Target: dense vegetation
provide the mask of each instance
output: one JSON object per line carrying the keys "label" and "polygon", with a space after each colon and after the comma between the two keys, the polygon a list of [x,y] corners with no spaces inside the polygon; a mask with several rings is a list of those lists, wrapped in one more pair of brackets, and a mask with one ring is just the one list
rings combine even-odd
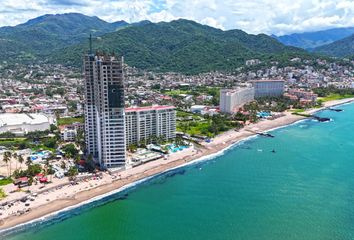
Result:
{"label": "dense vegetation", "polygon": [[240,123],[228,115],[218,115],[210,116],[206,115],[194,114],[188,112],[178,111],[177,114],[178,119],[177,124],[177,131],[182,132],[188,134],[192,136],[204,136],[213,137],[220,133],[224,132],[231,129],[237,129],[243,127]]}
{"label": "dense vegetation", "polygon": [[106,22],[96,17],[91,17],[76,13],[67,13],[69,14],[46,15],[30,20],[23,24],[18,25],[14,27],[4,27],[0,28],[0,33],[1,37],[0,42],[0,49],[2,53],[0,57],[0,60],[14,60],[18,61],[31,60],[52,54],[53,50],[60,49],[67,46],[78,43],[88,38],[90,33],[94,36],[100,36],[106,33],[111,32],[129,24],[123,21],[112,23]]}
{"label": "dense vegetation", "polygon": [[39,149],[55,151],[59,138],[57,130],[55,136],[48,136],[49,133],[53,133],[54,129],[55,129],[52,124],[50,132],[49,130],[43,131],[36,131],[27,133],[24,137],[18,137],[14,136],[10,133],[3,133],[0,137],[0,146],[3,146],[9,149],[23,149],[30,148],[33,150],[39,150]]}
{"label": "dense vegetation", "polygon": [[[221,70],[232,71],[236,68],[244,65],[246,60],[256,58],[266,61],[272,61],[283,57],[288,58],[294,56],[308,55],[305,51],[292,47],[285,46],[273,38],[263,34],[255,35],[248,34],[240,30],[236,30],[224,31],[217,29],[191,21],[182,19],[167,23],[163,22],[128,27],[115,32],[109,33],[101,37],[94,40],[93,45],[95,49],[108,52],[114,52],[124,56],[125,60],[129,65],[144,69],[148,69],[158,71],[171,71],[188,73],[192,73],[206,72],[214,70]],[[86,42],[81,44],[69,47],[55,54],[52,54],[51,61],[72,65],[80,65],[83,53],[89,48]]]}
{"label": "dense vegetation", "polygon": [[124,22],[108,23],[96,17],[89,17],[81,14],[71,13],[58,15],[45,15],[16,26],[0,28],[0,47],[1,53],[0,60],[23,62],[48,61],[54,63],[62,63],[70,65],[80,66],[82,62],[82,55],[88,51],[88,37],[91,32],[94,37],[93,45],[95,49],[108,52],[115,52],[124,56],[127,63],[132,66],[159,71],[172,71],[188,73],[195,73],[219,70],[233,71],[238,67],[243,66],[246,60],[254,58],[261,59],[264,63],[280,59],[286,59],[297,56],[310,56],[305,51],[292,47],[285,46],[273,38],[263,34],[251,35],[239,30],[224,31],[190,21],[180,20],[170,22],[152,23],[146,21],[129,25]]}
{"label": "dense vegetation", "polygon": [[282,112],[293,107],[297,108],[298,107],[298,101],[294,101],[286,97],[266,97],[262,98],[258,98],[257,101],[254,101],[248,104],[244,105],[243,109],[252,113],[253,112],[263,111],[270,112]]}
{"label": "dense vegetation", "polygon": [[331,87],[325,87],[317,88],[313,89],[314,93],[319,94],[317,95],[323,99],[320,100],[324,101],[327,101],[336,100],[354,97],[354,89],[347,88],[345,89],[340,89],[333,86],[329,86]]}
{"label": "dense vegetation", "polygon": [[349,57],[354,55],[354,34],[350,36],[340,40],[334,42],[314,49],[314,51],[319,53],[337,57]]}

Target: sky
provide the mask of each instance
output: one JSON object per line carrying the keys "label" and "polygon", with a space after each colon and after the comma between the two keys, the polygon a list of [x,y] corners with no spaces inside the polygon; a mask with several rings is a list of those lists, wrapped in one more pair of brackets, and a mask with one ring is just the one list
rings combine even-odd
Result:
{"label": "sky", "polygon": [[77,12],[91,16],[97,16],[102,19],[111,22],[121,20],[129,22],[135,22],[143,20],[149,20],[153,22],[168,21],[181,18],[189,19],[218,28],[225,30],[234,29],[241,29],[247,32],[256,34],[261,33],[281,35],[298,32],[314,31],[338,27],[354,26],[354,0],[0,0],[0,26],[13,26],[44,14],[55,14],[71,12]]}

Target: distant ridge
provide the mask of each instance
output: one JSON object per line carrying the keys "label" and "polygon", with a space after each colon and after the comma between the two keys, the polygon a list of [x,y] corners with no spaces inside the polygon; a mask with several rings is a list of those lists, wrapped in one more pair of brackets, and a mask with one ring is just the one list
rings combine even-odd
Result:
{"label": "distant ridge", "polygon": [[[265,61],[269,61],[273,59],[288,59],[288,56],[296,56],[309,55],[303,50],[297,48],[285,46],[274,39],[264,34],[254,35],[248,34],[240,30],[234,30],[224,31],[204,25],[188,20],[181,19],[170,22],[148,23],[141,25],[131,25],[118,31],[106,34],[95,40],[93,43],[94,48],[108,52],[113,51],[124,56],[126,61],[129,65],[144,69],[148,69],[156,71],[172,71],[193,74],[217,70],[234,71],[237,67],[244,66],[246,60],[254,58],[258,58]],[[82,54],[86,51],[88,46],[86,42],[81,43],[81,44],[70,46],[49,57],[50,62],[58,62],[70,65],[81,65]]]}
{"label": "distant ridge", "polygon": [[288,35],[278,36],[272,36],[282,43],[289,46],[293,46],[301,48],[310,50],[336,41],[347,37],[354,34],[354,27],[349,27],[345,28],[336,28],[325,30],[312,32],[296,33]]}
{"label": "distant ridge", "polygon": [[314,49],[314,53],[315,52],[323,54],[330,56],[339,57],[350,57],[354,56],[354,34],[350,36],[340,40],[334,42]]}
{"label": "distant ridge", "polygon": [[129,24],[124,21],[121,21],[113,23],[109,23],[96,17],[91,17],[78,13],[66,13],[64,14],[47,14],[30,20],[22,24],[12,27],[0,27],[0,34],[1,38],[0,40],[1,60],[11,60],[11,59],[19,61],[29,59],[34,59],[38,56],[41,56],[49,54],[54,50],[63,48],[73,44],[77,44],[87,38],[91,32],[94,36],[100,36],[106,33],[115,31]]}
{"label": "distant ridge", "polygon": [[88,49],[88,39],[90,32],[94,39],[93,44],[94,48],[103,51],[115,52],[124,56],[126,61],[129,65],[144,69],[148,69],[156,71],[173,71],[193,74],[218,70],[232,71],[239,67],[244,65],[246,60],[257,58],[265,62],[276,60],[285,61],[291,57],[300,56],[311,56],[305,51],[298,48],[286,46],[271,37],[264,34],[253,35],[239,30],[233,30],[225,31],[191,21],[182,19],[169,22],[154,23],[147,21],[129,24],[124,21],[109,23],[96,17],[91,17],[76,13],[66,13],[68,14],[44,15],[13,27],[6,27],[0,28],[0,52],[1,50],[0,61],[7,61],[29,63],[41,61],[53,63],[59,63],[76,66],[80,66],[82,62],[82,56]]}

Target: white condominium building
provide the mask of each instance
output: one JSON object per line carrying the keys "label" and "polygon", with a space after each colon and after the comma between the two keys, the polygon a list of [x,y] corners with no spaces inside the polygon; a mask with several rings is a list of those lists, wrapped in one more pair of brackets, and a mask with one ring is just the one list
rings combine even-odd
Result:
{"label": "white condominium building", "polygon": [[155,138],[174,139],[176,135],[176,114],[175,107],[171,106],[152,106],[150,107],[139,107],[127,108],[125,109],[126,123],[126,140],[127,144],[137,144],[142,141],[147,140],[152,140]]}
{"label": "white condominium building", "polygon": [[118,59],[114,56],[86,54],[84,58],[85,92],[85,134],[87,150],[87,154],[91,154],[95,160],[103,168],[121,167],[125,165],[126,157],[125,128],[124,95],[124,86],[123,59]]}
{"label": "white condominium building", "polygon": [[251,82],[255,90],[255,98],[268,97],[279,97],[283,95],[284,91],[284,81],[282,80],[256,80]]}
{"label": "white condominium building", "polygon": [[77,134],[77,133],[76,129],[72,129],[67,128],[63,129],[60,133],[61,139],[64,141],[71,141],[69,142],[75,141]]}
{"label": "white condominium building", "polygon": [[234,113],[238,111],[243,105],[250,102],[254,100],[254,88],[252,87],[244,87],[246,88],[228,89],[224,89],[220,90],[220,111],[224,113]]}

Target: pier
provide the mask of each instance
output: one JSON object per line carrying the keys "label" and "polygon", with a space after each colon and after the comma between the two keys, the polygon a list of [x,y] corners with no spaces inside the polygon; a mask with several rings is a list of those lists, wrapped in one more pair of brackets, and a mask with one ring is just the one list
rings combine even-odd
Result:
{"label": "pier", "polygon": [[267,137],[274,138],[275,136],[269,133],[262,132],[258,132],[250,130],[246,130],[246,131],[262,136]]}
{"label": "pier", "polygon": [[320,122],[327,122],[331,120],[330,118],[324,117],[320,117],[315,115],[300,113],[292,113],[295,115],[304,116],[302,117],[311,118],[317,120]]}
{"label": "pier", "polygon": [[342,109],[328,108],[326,108],[326,110],[338,112],[342,112],[344,110]]}
{"label": "pier", "polygon": [[314,119],[319,121],[320,122],[327,122],[331,120],[330,118],[323,117],[319,117],[314,115],[310,116]]}

